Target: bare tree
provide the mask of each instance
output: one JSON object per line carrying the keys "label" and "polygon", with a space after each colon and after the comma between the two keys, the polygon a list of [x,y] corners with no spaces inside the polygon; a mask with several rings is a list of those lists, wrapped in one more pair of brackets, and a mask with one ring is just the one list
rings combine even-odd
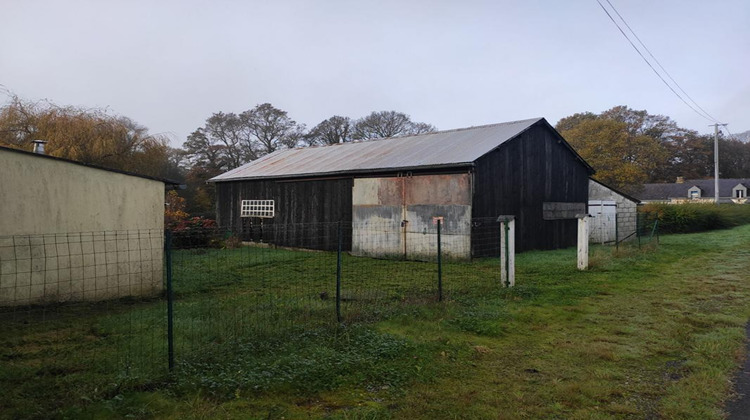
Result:
{"label": "bare tree", "polygon": [[350,118],[337,115],[323,121],[314,127],[308,134],[304,136],[304,141],[309,145],[326,145],[349,142],[352,140],[353,123]]}
{"label": "bare tree", "polygon": [[296,123],[295,121],[288,117],[287,112],[274,107],[269,103],[264,103],[257,106],[251,110],[245,111],[239,115],[241,121],[247,127],[248,131],[252,137],[252,141],[256,142],[258,157],[262,155],[268,154],[285,147],[295,147],[304,134],[304,125]]}
{"label": "bare tree", "polygon": [[394,111],[371,112],[373,113],[356,121],[354,125],[354,131],[353,138],[358,139],[383,138],[415,135],[435,131],[435,127],[426,123],[419,123],[413,122],[407,114]]}

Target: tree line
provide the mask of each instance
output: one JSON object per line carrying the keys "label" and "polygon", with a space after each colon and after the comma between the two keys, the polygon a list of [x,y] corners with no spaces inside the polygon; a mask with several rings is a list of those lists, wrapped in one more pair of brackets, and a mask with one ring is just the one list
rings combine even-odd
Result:
{"label": "tree line", "polygon": [[[208,179],[280,149],[328,145],[367,139],[407,136],[435,131],[435,125],[414,121],[406,114],[394,111],[373,112],[358,119],[336,115],[322,121],[310,129],[291,118],[287,112],[265,103],[240,113],[215,112],[189,135],[181,148],[170,147],[167,136],[149,133],[147,128],[124,116],[113,115],[105,109],[59,106],[47,101],[30,102],[11,95],[7,104],[0,108],[0,145],[29,150],[31,140],[46,139],[49,154],[107,167],[176,180],[187,184],[188,188],[179,193],[184,200],[179,213],[212,217],[214,212],[214,189],[204,182]],[[668,117],[621,105],[599,113],[581,112],[561,119],[555,127],[581,156],[597,171],[595,179],[634,194],[646,182],[674,182],[676,177],[707,178],[713,176],[713,136],[680,127]],[[720,136],[720,173],[723,178],[750,177],[750,144]]]}
{"label": "tree line", "polygon": [[[326,145],[369,139],[415,135],[435,131],[435,125],[412,121],[407,114],[394,111],[373,112],[359,119],[336,115],[324,120],[310,130],[290,117],[287,112],[265,103],[240,113],[217,112],[208,117],[205,122],[188,136],[181,148],[170,147],[167,136],[149,133],[147,128],[126,117],[111,114],[105,109],[68,106],[59,106],[48,101],[31,102],[12,95],[8,103],[0,108],[0,145],[28,150],[32,140],[40,139],[48,141],[46,149],[48,154],[106,167],[180,181],[188,187],[179,193],[183,199],[176,214],[188,214],[212,217],[214,212],[214,190],[205,183],[208,179],[280,149]],[[173,195],[169,202],[176,201]]]}
{"label": "tree line", "polygon": [[[556,129],[597,172],[594,177],[605,183],[629,193],[637,193],[644,183],[673,182],[680,176],[689,179],[711,178],[714,172],[714,136],[710,134],[700,134],[696,131],[680,127],[667,116],[650,114],[644,110],[635,110],[625,106],[617,106],[597,114],[589,112],[578,113],[561,119],[556,125]],[[750,144],[719,134],[720,176],[724,178],[739,178],[750,177]]]}

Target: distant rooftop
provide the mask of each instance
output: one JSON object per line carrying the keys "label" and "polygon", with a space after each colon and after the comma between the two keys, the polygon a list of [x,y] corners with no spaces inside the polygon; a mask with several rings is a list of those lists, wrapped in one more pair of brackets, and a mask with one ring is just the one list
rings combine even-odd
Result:
{"label": "distant rooftop", "polygon": [[[693,180],[687,179],[680,183],[659,183],[645,184],[643,189],[640,193],[634,194],[641,200],[655,201],[658,200],[669,200],[672,198],[688,198],[688,190],[694,186],[696,186],[702,190],[701,196],[711,198],[715,196],[714,179],[703,179]],[[719,197],[731,197],[733,188],[738,184],[742,184],[750,189],[750,178],[728,178],[719,180]]]}
{"label": "distant rooftop", "polygon": [[389,170],[404,170],[447,167],[470,165],[479,158],[505,142],[517,136],[538,122],[545,121],[542,117],[524,120],[435,132],[412,136],[370,140],[323,146],[288,149],[277,151],[213,178],[209,182],[217,182],[253,179],[345,174]]}

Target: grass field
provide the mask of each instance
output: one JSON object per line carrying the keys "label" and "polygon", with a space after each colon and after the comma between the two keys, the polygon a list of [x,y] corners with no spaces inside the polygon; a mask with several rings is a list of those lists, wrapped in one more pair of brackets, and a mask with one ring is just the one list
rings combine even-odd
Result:
{"label": "grass field", "polygon": [[166,375],[165,305],[162,300],[109,303],[52,308],[32,313],[45,322],[15,313],[0,331],[0,417],[268,418],[646,418],[722,418],[722,405],[731,392],[729,379],[744,351],[744,325],[750,317],[750,286],[746,266],[750,252],[750,225],[730,230],[662,237],[658,248],[593,248],[591,271],[575,271],[575,249],[523,253],[517,257],[517,287],[509,291],[497,288],[497,260],[445,264],[446,302],[437,302],[435,264],[346,257],[343,262],[344,325],[336,324],[331,280],[335,275],[335,254],[271,250],[181,251],[175,254],[176,375]]}

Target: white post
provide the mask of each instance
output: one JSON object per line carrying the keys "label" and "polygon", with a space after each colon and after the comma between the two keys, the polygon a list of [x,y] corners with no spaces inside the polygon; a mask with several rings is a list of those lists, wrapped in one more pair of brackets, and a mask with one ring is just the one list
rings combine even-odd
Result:
{"label": "white post", "polygon": [[500,259],[501,273],[501,284],[505,287],[513,287],[515,283],[515,223],[514,216],[501,216],[497,218],[500,223],[501,233]]}
{"label": "white post", "polygon": [[587,270],[589,266],[589,214],[580,214],[576,216],[578,219],[578,232],[577,263],[578,270]]}

